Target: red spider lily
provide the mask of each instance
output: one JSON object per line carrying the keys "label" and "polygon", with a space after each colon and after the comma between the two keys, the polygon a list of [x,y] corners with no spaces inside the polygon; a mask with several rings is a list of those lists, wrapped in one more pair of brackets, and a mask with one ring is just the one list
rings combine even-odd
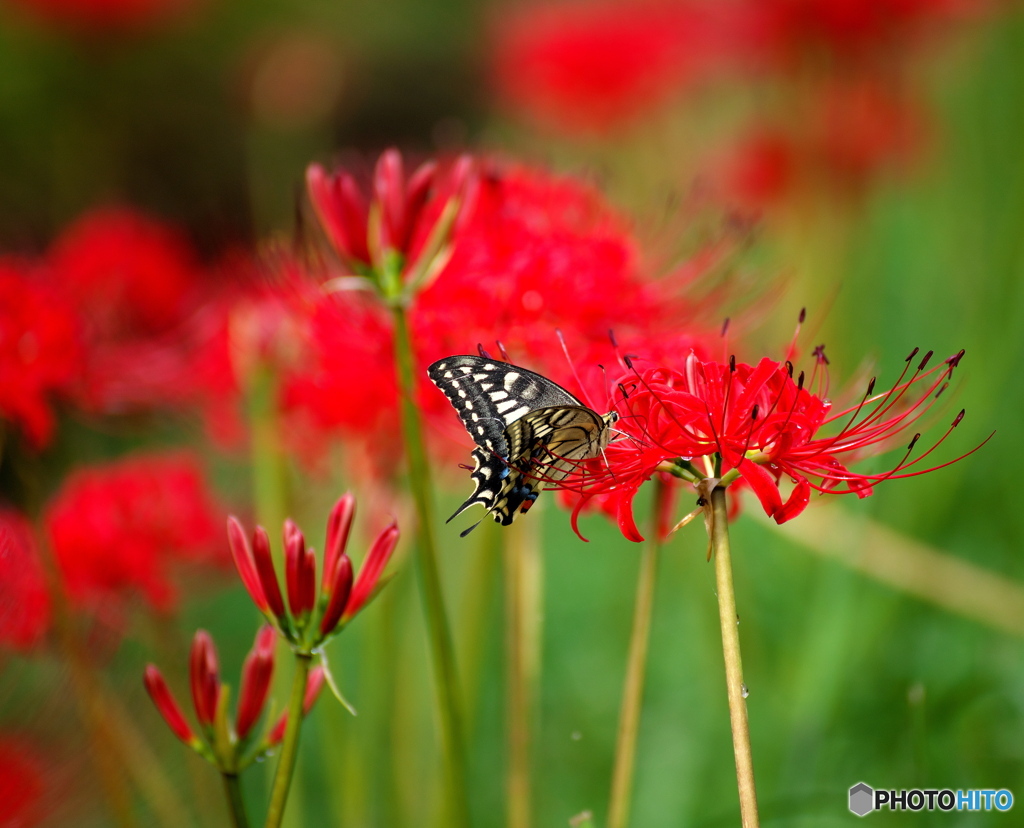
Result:
{"label": "red spider lily", "polygon": [[[604,497],[607,506],[614,509],[624,535],[634,541],[642,540],[632,515],[632,501],[642,483],[659,471],[673,473],[695,482],[702,478],[722,479],[726,484],[738,478],[751,487],[767,514],[779,523],[792,519],[806,508],[811,492],[868,496],[877,482],[926,473],[956,461],[916,469],[963,419],[962,410],[932,448],[911,458],[921,433],[914,434],[904,456],[888,471],[873,473],[854,472],[845,463],[890,450],[930,408],[964,355],[962,351],[929,369],[930,351],[915,367],[916,348],[899,379],[887,392],[875,394],[873,379],[859,404],[835,411],[827,395],[827,360],[819,347],[814,373],[808,383],[802,373],[794,380],[791,363],[763,359],[756,365],[702,361],[691,354],[680,371],[658,366],[626,376],[614,401],[623,437],[610,443],[603,459],[593,461],[573,474],[571,483],[562,483],[578,495],[572,517],[574,528],[580,511],[593,497]],[[778,484],[784,475],[795,483],[790,494],[784,499]]]}
{"label": "red spider lily", "polygon": [[178,596],[170,574],[173,566],[187,564],[220,566],[227,561],[216,544],[218,515],[222,513],[206,486],[198,463],[186,454],[135,455],[124,460],[78,471],[69,477],[45,510],[45,522],[58,563],[72,601],[100,613],[117,615],[125,601],[138,591],[153,609],[164,611],[173,608]]}
{"label": "red spider lily", "polygon": [[107,208],[90,211],[69,226],[53,244],[47,256],[48,275],[61,291],[75,303],[86,322],[87,365],[80,383],[80,400],[87,409],[104,412],[160,406],[178,407],[193,402],[198,394],[196,369],[197,349],[211,334],[211,316],[200,309],[210,297],[209,281],[187,239],[172,227],[127,208]]}
{"label": "red spider lily", "polygon": [[36,548],[32,530],[27,520],[13,510],[0,508],[0,643],[17,650],[27,650],[36,645],[49,627],[50,603],[43,570]]}
{"label": "red spider lily", "polygon": [[331,174],[318,164],[311,165],[306,173],[310,198],[325,232],[337,252],[355,273],[367,275],[370,270],[384,271],[392,257],[399,257],[398,272],[410,271],[430,264],[419,260],[421,256],[435,254],[432,236],[437,231],[447,234],[442,217],[450,205],[468,214],[466,202],[471,199],[472,181],[470,160],[466,156],[447,167],[430,160],[420,166],[407,179],[401,154],[393,148],[383,153],[378,160],[368,198],[362,191],[352,174],[343,169]]}
{"label": "red spider lily", "polygon": [[286,609],[272,559],[268,534],[257,525],[250,545],[238,520],[232,516],[228,521],[229,545],[239,574],[255,604],[293,645],[304,651],[310,651],[341,629],[365,604],[380,586],[380,577],[397,543],[399,534],[397,525],[393,523],[380,534],[373,545],[354,584],[352,563],[345,551],[355,507],[355,498],[347,493],[333,507],[328,523],[327,546],[319,597],[316,588],[316,558],[314,550],[306,547],[303,534],[290,518],[284,524],[285,582],[288,604]]}
{"label": "red spider lily", "polygon": [[[196,632],[190,658],[190,683],[195,712],[203,737],[198,736],[190,726],[157,667],[151,664],[147,666],[144,675],[145,686],[158,710],[178,738],[225,770],[237,772],[278,742],[277,725],[268,728],[263,736],[252,745],[250,738],[267,705],[274,668],[274,652],[277,633],[270,625],[264,625],[257,633],[254,643],[243,664],[234,728],[218,715],[221,701],[230,690],[220,682],[218,658],[211,637],[203,629]],[[323,682],[317,667],[307,678],[306,695],[306,713],[313,705]]]}
{"label": "red spider lily", "polygon": [[37,448],[45,446],[52,436],[55,421],[50,402],[55,397],[68,394],[81,372],[83,357],[80,320],[73,307],[60,292],[41,282],[30,266],[12,261],[0,261],[0,416],[21,428],[31,444]]}
{"label": "red spider lily", "polygon": [[712,5],[684,0],[644,0],[640,3],[605,0],[596,4],[531,4],[515,12],[505,9],[493,28],[493,73],[498,93],[511,108],[560,129],[602,132],[632,122],[673,98],[706,74],[731,50],[731,39],[723,36]]}

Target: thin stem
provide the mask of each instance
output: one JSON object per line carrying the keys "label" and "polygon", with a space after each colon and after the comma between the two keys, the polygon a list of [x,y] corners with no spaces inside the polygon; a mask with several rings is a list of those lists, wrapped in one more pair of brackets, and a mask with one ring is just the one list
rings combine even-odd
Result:
{"label": "thin stem", "polygon": [[642,705],[659,554],[662,545],[659,519],[665,499],[669,493],[668,486],[659,478],[655,478],[655,492],[653,500],[653,518],[648,539],[643,548],[638,577],[635,603],[618,728],[609,804],[607,828],[626,828],[629,821],[639,727]]}
{"label": "thin stem", "polygon": [[746,702],[746,687],[743,681],[742,664],[734,588],[733,583],[725,489],[718,486],[711,491],[712,517],[710,530],[714,559],[728,698],[742,822],[743,828],[758,828],[759,824]]}
{"label": "thin stem", "polygon": [[289,702],[287,723],[273,785],[270,803],[264,828],[280,828],[296,762],[300,730],[304,714],[303,706],[306,683],[312,660],[312,655],[295,652],[295,670]]}
{"label": "thin stem", "polygon": [[533,713],[539,677],[542,570],[541,540],[538,536],[539,520],[517,522],[506,531],[504,550],[506,627],[508,760],[507,773],[507,824],[509,828],[529,828],[532,822],[531,746],[534,721]]}
{"label": "thin stem", "polygon": [[248,828],[249,824],[245,809],[238,775],[231,773],[223,773],[222,777],[228,802],[233,828]]}
{"label": "thin stem", "polygon": [[415,562],[431,652],[446,769],[448,824],[454,828],[466,828],[470,823],[462,720],[452,640],[448,624],[438,569],[434,522],[434,501],[429,467],[427,462],[421,421],[415,399],[416,382],[414,353],[405,308],[396,302],[392,307],[395,330],[395,360],[401,398],[402,426],[408,461],[410,481],[417,512],[418,534]]}

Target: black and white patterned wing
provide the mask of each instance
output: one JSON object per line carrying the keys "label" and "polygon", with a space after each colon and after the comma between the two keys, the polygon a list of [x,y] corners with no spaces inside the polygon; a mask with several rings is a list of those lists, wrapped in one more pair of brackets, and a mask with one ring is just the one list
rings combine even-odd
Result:
{"label": "black and white patterned wing", "polygon": [[514,365],[477,356],[457,355],[437,361],[428,367],[428,376],[445,394],[458,413],[470,436],[478,446],[505,459],[509,458],[509,449],[505,437],[505,428],[535,409],[562,406],[581,406],[580,402],[558,385],[540,375]]}
{"label": "black and white patterned wing", "polygon": [[540,375],[517,366],[476,356],[464,355],[438,360],[428,368],[429,377],[446,395],[459,414],[468,432],[478,446],[473,452],[474,466],[471,475],[474,485],[473,493],[452,516],[449,521],[470,506],[480,503],[501,525],[509,525],[518,513],[526,512],[546,483],[563,479],[574,464],[567,462],[596,454],[606,441],[605,421],[558,385]]}

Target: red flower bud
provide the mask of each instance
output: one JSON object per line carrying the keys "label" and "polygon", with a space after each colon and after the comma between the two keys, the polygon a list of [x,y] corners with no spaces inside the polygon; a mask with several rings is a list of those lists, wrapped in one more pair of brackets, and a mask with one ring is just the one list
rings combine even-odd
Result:
{"label": "red flower bud", "polygon": [[352,588],[353,578],[353,572],[351,560],[343,553],[337,564],[332,579],[325,578],[325,583],[331,583],[330,597],[321,622],[320,631],[322,636],[328,636],[338,624],[349,600]]}
{"label": "red flower bud", "polygon": [[285,617],[285,608],[272,559],[269,538],[264,528],[258,525],[253,535],[253,557],[266,600],[274,616],[280,619]]}
{"label": "red flower bud", "polygon": [[242,527],[236,517],[232,516],[228,518],[227,525],[229,545],[235,565],[246,589],[254,602],[261,611],[267,612],[269,608],[255,565],[250,547]]}
{"label": "red flower bud", "polygon": [[185,719],[180,708],[173,697],[160,671],[154,665],[148,664],[144,673],[144,684],[150,696],[161,715],[177,737],[186,744],[192,745],[198,741]]}
{"label": "red flower bud", "polygon": [[330,514],[327,530],[327,536],[324,554],[322,592],[327,593],[333,589],[331,574],[335,572],[338,560],[345,550],[353,521],[356,503],[354,496],[350,493],[346,493],[337,501]]}
{"label": "red flower bud", "polygon": [[370,259],[367,245],[367,225],[368,207],[353,178],[345,171],[331,177],[319,164],[308,167],[306,179],[310,198],[319,219],[331,243],[344,259],[368,264]]}
{"label": "red flower bud", "polygon": [[294,522],[288,519],[284,525],[285,570],[288,601],[293,617],[298,617],[302,612],[306,597],[302,594],[303,582],[302,568],[304,568],[306,554],[304,537]]}
{"label": "red flower bud", "polygon": [[211,636],[205,631],[200,629],[195,634],[190,656],[190,681],[194,707],[199,722],[204,725],[212,725],[215,718],[219,689],[218,662],[215,648]]}
{"label": "red flower bud", "polygon": [[276,631],[269,625],[264,625],[257,634],[253,648],[243,664],[236,721],[236,732],[239,738],[246,737],[263,712],[269,691],[274,667],[274,650],[276,639]]}

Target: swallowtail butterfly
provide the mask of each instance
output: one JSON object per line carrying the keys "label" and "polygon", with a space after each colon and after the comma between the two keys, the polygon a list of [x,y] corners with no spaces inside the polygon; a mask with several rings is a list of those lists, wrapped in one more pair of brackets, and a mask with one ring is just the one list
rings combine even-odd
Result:
{"label": "swallowtail butterfly", "polygon": [[[472,453],[475,464],[471,474],[476,489],[448,520],[450,521],[473,504],[482,504],[500,525],[510,525],[518,513],[526,513],[541,491],[543,483],[562,481],[582,460],[597,457],[609,443],[612,425],[619,417],[614,411],[602,416],[584,405],[563,388],[543,376],[511,364],[479,356],[454,355],[435,362],[427,368],[430,379],[445,393],[477,446]],[[464,538],[480,521],[461,533]]]}

